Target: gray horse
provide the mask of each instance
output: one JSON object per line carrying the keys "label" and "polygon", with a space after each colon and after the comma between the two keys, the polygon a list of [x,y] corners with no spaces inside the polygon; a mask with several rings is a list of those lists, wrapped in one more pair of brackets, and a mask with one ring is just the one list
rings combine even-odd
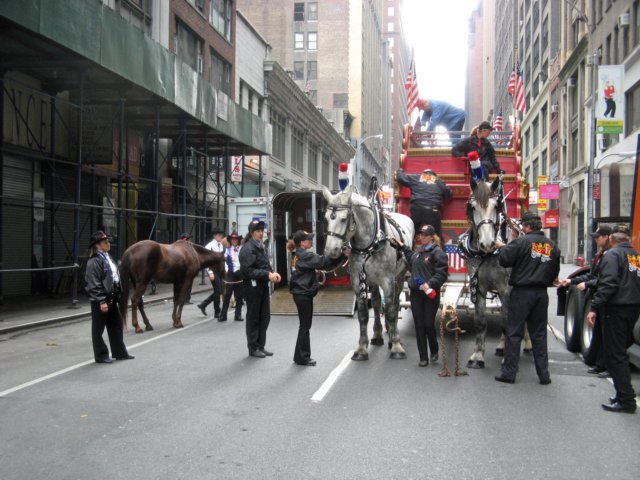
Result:
{"label": "gray horse", "polygon": [[[401,344],[397,326],[399,299],[408,266],[403,256],[389,244],[388,239],[393,238],[411,246],[413,242],[414,232],[413,222],[409,217],[396,213],[381,214],[366,198],[354,192],[351,186],[334,195],[323,186],[323,195],[327,202],[325,217],[327,224],[327,234],[324,253],[328,258],[336,258],[340,256],[344,246],[348,244],[352,250],[348,266],[352,285],[357,297],[357,307],[360,330],[359,344],[352,357],[356,361],[368,360],[368,327],[369,313],[367,299],[367,290],[376,291],[372,296],[376,302],[377,288],[381,288],[385,298],[385,319],[389,327],[388,331],[391,351],[390,357],[394,359],[406,359],[406,354]],[[373,346],[384,344],[380,322],[374,326]]]}
{"label": "gray horse", "polygon": [[[467,258],[467,266],[470,279],[471,299],[474,304],[474,325],[476,334],[474,351],[468,361],[468,368],[484,368],[485,341],[487,328],[486,311],[487,295],[497,294],[501,303],[501,314],[503,328],[506,324],[511,287],[508,282],[511,270],[499,265],[495,244],[503,224],[507,224],[503,234],[507,242],[519,235],[517,226],[504,215],[500,196],[501,178],[496,178],[491,184],[483,181],[476,182],[472,177],[470,184],[472,192],[467,205],[467,216],[472,225],[469,231],[461,237],[462,250]],[[525,331],[525,351],[531,348],[530,339],[527,331]],[[504,347],[504,336],[502,336],[496,354],[500,355]]]}

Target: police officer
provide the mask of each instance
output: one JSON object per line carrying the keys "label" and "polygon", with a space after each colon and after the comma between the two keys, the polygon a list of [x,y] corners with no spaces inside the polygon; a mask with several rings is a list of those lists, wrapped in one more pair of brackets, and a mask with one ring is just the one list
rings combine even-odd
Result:
{"label": "police officer", "polygon": [[416,233],[423,225],[432,225],[435,229],[436,233],[441,237],[441,210],[443,203],[452,197],[452,191],[443,180],[439,178],[433,170],[429,169],[424,170],[421,175],[411,175],[405,174],[400,168],[397,172],[397,179],[399,184],[407,187],[411,189],[410,206],[410,216],[413,221]]}
{"label": "police officer", "polygon": [[531,336],[536,371],[541,385],[547,385],[551,383],[548,367],[547,342],[547,324],[548,298],[547,287],[551,287],[559,274],[560,266],[560,251],[553,241],[546,237],[542,231],[542,221],[536,213],[526,212],[521,219],[524,235],[507,244],[496,240],[496,246],[499,250],[499,262],[502,267],[512,268],[509,283],[512,287],[509,302],[504,359],[501,375],[494,377],[497,382],[514,383],[518,367],[521,344],[525,323]]}
{"label": "police officer", "polygon": [[249,237],[241,249],[239,254],[240,270],[243,281],[243,290],[247,306],[246,321],[246,332],[249,355],[258,358],[274,355],[265,349],[266,333],[270,320],[269,282],[277,283],[281,281],[281,276],[273,270],[263,243],[265,223],[254,219],[249,225]]}
{"label": "police officer", "polygon": [[[220,321],[220,314],[221,310],[220,305],[220,298],[222,294],[222,279],[215,276],[213,270],[207,268],[207,273],[214,291],[205,300],[199,304],[197,306],[206,317],[206,307],[213,302],[214,308],[214,317]],[[225,234],[221,228],[216,226],[212,231],[213,240],[204,247],[214,252],[223,253],[225,248],[222,242]]]}
{"label": "police officer", "polygon": [[91,249],[91,255],[87,263],[85,273],[86,291],[91,302],[92,324],[92,340],[95,363],[112,363],[108,349],[102,337],[105,326],[107,330],[112,356],[118,360],[126,360],[135,358],[128,353],[123,338],[123,325],[118,305],[120,294],[120,280],[118,270],[109,253],[110,247],[109,236],[102,231],[96,231],[90,238],[89,248]]}
{"label": "police officer", "polygon": [[238,242],[240,238],[237,232],[233,231],[228,238],[230,244],[225,250],[225,271],[226,273],[224,298],[221,312],[219,317],[219,321],[227,321],[227,312],[230,304],[231,296],[234,295],[236,303],[235,306],[235,321],[243,321],[241,312],[243,304],[242,279],[240,272],[239,254],[241,247]]}
{"label": "police officer", "polygon": [[593,326],[598,315],[605,315],[602,319],[604,341],[605,363],[612,378],[616,393],[610,400],[610,404],[601,404],[606,411],[632,413],[636,412],[635,393],[632,387],[627,349],[633,342],[633,328],[640,314],[640,254],[631,246],[629,229],[623,225],[617,225],[610,238],[611,247],[603,257],[601,261],[596,291],[592,297],[591,310],[586,319]]}

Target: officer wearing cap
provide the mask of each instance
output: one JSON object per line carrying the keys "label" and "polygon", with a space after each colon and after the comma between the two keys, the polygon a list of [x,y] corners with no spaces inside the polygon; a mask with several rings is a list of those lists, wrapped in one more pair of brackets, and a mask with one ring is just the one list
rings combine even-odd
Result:
{"label": "officer wearing cap", "polygon": [[91,235],[89,243],[91,254],[86,266],[85,275],[86,291],[91,302],[92,326],[92,340],[95,363],[112,363],[108,349],[102,337],[106,326],[112,356],[119,361],[135,358],[129,354],[123,340],[123,324],[119,309],[120,293],[120,279],[117,267],[108,253],[110,249],[109,235],[102,231],[97,231]]}
{"label": "officer wearing cap", "polygon": [[225,283],[225,290],[221,313],[218,321],[226,321],[228,309],[230,304],[231,296],[234,295],[236,303],[234,321],[243,321],[241,312],[243,304],[242,279],[240,272],[240,266],[239,255],[241,247],[239,244],[239,237],[238,233],[234,231],[228,237],[229,246],[225,250],[225,270],[226,274]]}
{"label": "officer wearing cap", "polygon": [[410,205],[410,215],[414,223],[416,233],[422,225],[432,225],[435,229],[436,233],[441,237],[441,211],[443,203],[452,197],[452,191],[446,184],[432,169],[426,169],[421,175],[411,174],[406,174],[401,168],[397,172],[397,180],[400,185],[407,187],[411,190]]}
{"label": "officer wearing cap", "polygon": [[[611,227],[605,225],[600,227],[594,232],[590,233],[598,246],[598,250],[591,261],[591,269],[585,274],[576,276],[569,279],[564,279],[560,281],[560,286],[567,288],[570,285],[576,285],[578,290],[586,291],[591,297],[595,291],[597,284],[600,267],[600,262],[604,254],[610,247],[610,236],[612,232]],[[591,343],[589,350],[583,359],[590,367],[587,372],[593,374],[599,374],[605,372],[606,368],[604,357],[602,323],[600,319],[603,315],[597,315],[594,328],[593,327]]]}
{"label": "officer wearing cap", "polygon": [[246,332],[249,355],[258,358],[274,355],[265,349],[266,339],[266,333],[270,320],[269,282],[276,283],[281,282],[281,277],[271,266],[264,244],[264,231],[266,226],[264,222],[259,220],[252,220],[249,225],[249,237],[242,247],[239,254],[240,270],[243,281],[243,290],[247,304],[246,323]]}
{"label": "officer wearing cap", "polygon": [[521,344],[525,323],[531,337],[535,367],[540,383],[545,386],[551,383],[548,367],[547,340],[547,314],[549,302],[547,288],[553,285],[560,270],[560,250],[553,241],[546,237],[542,231],[542,221],[536,213],[526,212],[521,219],[524,235],[505,245],[502,241],[496,241],[496,246],[499,250],[499,262],[502,267],[512,268],[509,283],[512,287],[510,295],[507,322],[505,335],[506,339],[502,372],[495,380],[506,383],[514,383],[518,367]]}
{"label": "officer wearing cap", "polygon": [[456,157],[466,157],[471,161],[479,160],[482,171],[480,175],[485,181],[489,179],[490,172],[500,173],[504,173],[499,163],[496,158],[495,151],[491,143],[488,139],[493,129],[492,125],[488,121],[483,121],[471,131],[471,135],[457,143],[452,150],[452,155]]}
{"label": "officer wearing cap", "polygon": [[298,365],[307,366],[316,366],[316,361],[311,357],[310,342],[310,329],[312,325],[313,309],[313,300],[319,289],[319,283],[317,279],[316,270],[325,270],[333,268],[340,264],[344,259],[343,257],[333,260],[312,251],[314,234],[299,229],[293,236],[293,246],[295,250],[292,261],[291,276],[289,282],[289,288],[297,308],[299,319],[299,328],[293,357],[293,361]]}
{"label": "officer wearing cap", "polygon": [[612,378],[616,393],[609,402],[601,405],[605,410],[613,412],[632,413],[636,411],[635,393],[631,381],[627,349],[631,344],[633,337],[632,331],[640,313],[640,254],[630,244],[630,231],[626,225],[619,225],[614,228],[610,237],[611,247],[601,259],[596,289],[592,298],[591,309],[587,316],[587,321],[593,326],[598,316],[602,315],[605,363]]}
{"label": "officer wearing cap", "polygon": [[[213,288],[213,293],[207,297],[204,301],[197,305],[204,315],[206,316],[206,307],[213,302],[214,308],[214,317],[220,321],[220,314],[221,310],[220,305],[220,298],[222,294],[222,279],[215,276],[213,270],[207,268],[207,273]],[[224,232],[220,227],[216,226],[212,228],[212,240],[204,247],[214,252],[223,253],[225,248],[222,242],[224,236]]]}

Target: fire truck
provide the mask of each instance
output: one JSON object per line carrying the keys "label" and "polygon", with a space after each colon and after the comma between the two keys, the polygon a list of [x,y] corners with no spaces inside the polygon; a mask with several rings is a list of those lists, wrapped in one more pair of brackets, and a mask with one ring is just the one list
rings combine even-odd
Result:
{"label": "fire truck", "polygon": [[[405,125],[403,140],[403,151],[400,161],[400,167],[408,174],[420,174],[426,169],[431,169],[452,189],[453,198],[442,206],[442,229],[444,248],[449,260],[449,281],[446,286],[444,301],[450,301],[460,306],[467,271],[465,261],[458,249],[458,237],[470,227],[466,215],[467,202],[471,193],[470,182],[471,175],[468,158],[464,157],[453,157],[452,152],[452,143],[448,134],[418,131],[414,130],[411,125]],[[520,218],[522,212],[528,208],[528,185],[521,174],[521,162],[517,132],[505,131],[494,131],[488,139],[494,147],[497,161],[505,172],[503,179],[506,213],[511,218]],[[398,185],[397,180],[394,188],[397,211],[409,216],[410,189]],[[454,135],[467,136],[469,132],[449,132]],[[490,181],[496,177],[492,173]]]}

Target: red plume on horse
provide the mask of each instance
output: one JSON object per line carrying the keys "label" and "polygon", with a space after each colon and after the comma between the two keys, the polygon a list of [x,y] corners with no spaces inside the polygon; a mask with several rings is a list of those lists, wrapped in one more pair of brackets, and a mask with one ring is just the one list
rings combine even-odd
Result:
{"label": "red plume on horse", "polygon": [[168,283],[174,285],[173,309],[172,316],[174,328],[182,328],[181,315],[185,300],[191,289],[194,278],[202,268],[211,268],[216,275],[224,276],[224,254],[211,251],[199,245],[181,239],[171,244],[163,244],[150,240],[143,240],[132,245],[124,253],[121,260],[120,271],[122,290],[122,296],[120,302],[120,308],[123,324],[126,325],[127,311],[130,286],[134,290],[131,298],[132,310],[132,324],[135,329],[136,333],[142,333],[142,329],[139,325],[137,319],[137,310],[139,309],[145,325],[146,330],[153,330],[144,310],[142,297],[146,290],[148,284],[153,277],[158,283]]}

